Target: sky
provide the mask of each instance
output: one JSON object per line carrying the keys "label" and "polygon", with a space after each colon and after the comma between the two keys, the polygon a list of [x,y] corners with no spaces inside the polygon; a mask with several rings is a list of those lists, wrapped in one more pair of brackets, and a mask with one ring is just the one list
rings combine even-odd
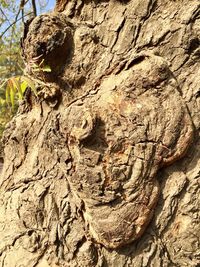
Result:
{"label": "sky", "polygon": [[[0,4],[0,36],[9,26],[10,25],[14,22],[16,18],[16,14],[19,9],[20,1],[21,0],[16,0],[15,3],[16,10],[14,11],[13,12],[10,8],[8,9],[4,8],[3,5],[1,7],[1,1]],[[53,10],[55,6],[56,0],[36,0],[37,14],[38,15],[48,12]],[[31,5],[31,1],[29,0],[27,4],[25,6],[25,10],[26,8],[25,14],[31,10],[32,10]],[[21,22],[21,11],[18,17],[17,25],[19,25]],[[9,35],[9,33],[12,29],[12,27],[10,27],[7,33],[7,31],[6,30],[6,35],[3,36]],[[40,8],[40,7],[42,3],[45,4],[45,8]],[[26,21],[28,17],[26,15],[25,17],[25,21]],[[2,24],[1,19],[1,17],[4,21]],[[8,2],[9,4],[9,0],[4,2]],[[4,19],[7,18],[6,20]]]}
{"label": "sky", "polygon": [[[47,0],[47,2],[48,2],[46,7],[45,9],[46,13],[48,11],[50,11],[54,9],[56,0]],[[37,0],[36,2],[38,2]]]}

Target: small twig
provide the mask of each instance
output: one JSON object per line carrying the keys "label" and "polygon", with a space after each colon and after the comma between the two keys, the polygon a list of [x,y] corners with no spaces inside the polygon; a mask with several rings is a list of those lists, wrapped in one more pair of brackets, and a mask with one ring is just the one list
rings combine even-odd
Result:
{"label": "small twig", "polygon": [[[16,20],[8,26],[0,36],[0,40],[6,32],[15,24],[23,18],[21,16],[20,18]],[[25,17],[33,13],[34,12],[31,12],[25,15],[23,16]]]}
{"label": "small twig", "polygon": [[23,25],[25,23],[24,18],[24,7],[21,11],[22,15],[22,19]]}
{"label": "small twig", "polygon": [[35,17],[37,16],[37,12],[35,0],[32,0],[33,13]]}
{"label": "small twig", "polygon": [[0,6],[0,10],[4,17],[5,17],[9,24],[11,24],[11,23],[8,18],[4,11],[3,11],[1,7]]}
{"label": "small twig", "polygon": [[23,0],[21,0],[20,3],[18,11],[15,17],[15,22],[17,22],[19,14],[20,14],[20,11],[24,9],[25,1]]}

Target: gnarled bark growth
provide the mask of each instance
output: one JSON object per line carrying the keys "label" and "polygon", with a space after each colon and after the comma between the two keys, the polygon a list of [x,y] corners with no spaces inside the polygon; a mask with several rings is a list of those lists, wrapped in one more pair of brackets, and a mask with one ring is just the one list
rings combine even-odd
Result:
{"label": "gnarled bark growth", "polygon": [[[198,266],[199,260],[198,240],[199,208],[198,198],[199,160],[200,147],[198,139],[199,131],[199,82],[197,76],[199,69],[199,46],[200,30],[199,23],[200,5],[198,1],[124,1],[57,1],[55,12],[37,17],[27,26],[22,44],[23,55],[27,65],[27,69],[34,78],[42,81],[37,88],[38,97],[28,90],[17,115],[8,126],[4,135],[5,151],[5,162],[1,180],[0,235],[0,266],[43,266]],[[51,73],[37,73],[31,68],[33,62],[51,66]]]}

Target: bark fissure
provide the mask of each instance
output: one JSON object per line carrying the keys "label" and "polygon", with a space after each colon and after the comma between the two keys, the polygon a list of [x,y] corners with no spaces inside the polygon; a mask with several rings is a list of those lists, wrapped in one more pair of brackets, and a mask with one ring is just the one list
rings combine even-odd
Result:
{"label": "bark fissure", "polygon": [[[199,43],[200,37],[199,19],[200,5],[197,0],[164,1],[144,0],[116,1],[112,0],[98,1],[57,0],[55,12],[38,16],[26,27],[22,47],[29,77],[40,81],[37,99],[28,91],[24,102],[20,107],[17,115],[11,122],[4,135],[5,151],[5,161],[0,184],[0,231],[1,235],[0,248],[0,266],[56,267],[131,266],[137,267],[160,266],[186,266],[197,267],[200,262],[199,255],[199,207],[198,192],[200,146],[199,138],[200,120],[199,114],[200,104],[198,96],[199,80]],[[52,68],[51,73],[31,73],[31,62],[39,56]]]}

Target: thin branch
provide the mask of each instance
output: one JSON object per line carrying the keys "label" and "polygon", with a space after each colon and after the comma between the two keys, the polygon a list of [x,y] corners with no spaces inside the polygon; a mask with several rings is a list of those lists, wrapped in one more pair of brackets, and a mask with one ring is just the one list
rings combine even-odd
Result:
{"label": "thin branch", "polygon": [[[10,21],[5,13],[0,6],[0,10],[6,19],[6,21],[10,24],[8,25],[12,26]],[[14,31],[15,38],[17,36],[15,32]]]}
{"label": "thin branch", "polygon": [[11,23],[8,18],[4,11],[3,11],[1,7],[0,6],[0,10],[4,17],[5,17],[9,24],[11,24]]}
{"label": "thin branch", "polygon": [[32,0],[33,13],[35,17],[37,16],[37,12],[35,0]]}
{"label": "thin branch", "polygon": [[22,15],[22,19],[23,25],[25,23],[24,18],[24,7],[21,11]]}
{"label": "thin branch", "polygon": [[21,10],[23,10],[25,2],[24,4],[24,0],[21,0],[20,2],[19,9],[17,13],[15,19],[15,23],[18,19],[18,15],[19,16]]}
{"label": "thin branch", "polygon": [[23,23],[24,23],[24,16],[25,18],[24,13],[24,8],[25,6],[28,2],[28,0],[24,1],[26,0],[21,0],[20,2],[19,9],[16,15],[15,20],[16,22],[20,13],[21,10],[22,16],[21,18]]}
{"label": "thin branch", "polygon": [[[0,36],[0,40],[6,32],[15,24],[23,18],[21,17],[19,18],[9,25]],[[31,12],[25,15],[23,16],[25,17],[33,13],[34,12]]]}

